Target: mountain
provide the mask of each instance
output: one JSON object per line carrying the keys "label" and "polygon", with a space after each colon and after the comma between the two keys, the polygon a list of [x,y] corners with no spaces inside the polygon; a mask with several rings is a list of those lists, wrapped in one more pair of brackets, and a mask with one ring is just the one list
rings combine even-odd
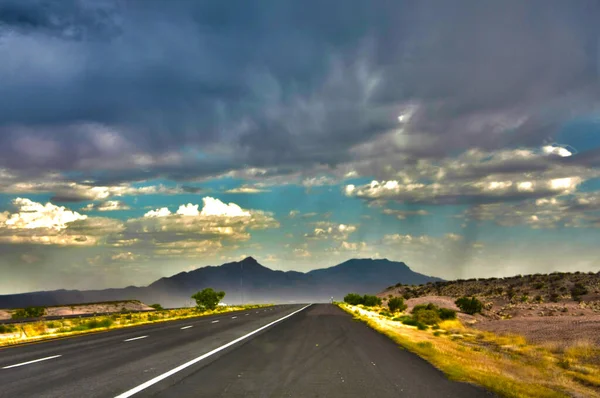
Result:
{"label": "mountain", "polygon": [[82,291],[74,290],[64,290],[37,292],[0,296],[0,308],[14,308],[32,306],[64,305],[66,304],[136,299],[146,303],[158,303],[170,307],[191,305],[191,294],[206,287],[211,287],[226,292],[225,302],[230,304],[251,303],[327,302],[333,297],[338,300],[350,292],[364,294],[377,292],[392,282],[400,281],[405,284],[423,284],[442,280],[414,272],[406,264],[385,259],[352,259],[338,265],[305,273],[294,271],[285,271],[272,270],[260,264],[253,257],[247,257],[241,261],[228,263],[218,266],[208,266],[162,278],[145,287],[130,286],[126,288]]}

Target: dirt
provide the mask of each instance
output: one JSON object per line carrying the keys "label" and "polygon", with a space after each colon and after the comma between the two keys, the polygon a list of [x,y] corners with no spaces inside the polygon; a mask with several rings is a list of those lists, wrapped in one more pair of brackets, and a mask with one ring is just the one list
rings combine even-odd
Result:
{"label": "dirt", "polygon": [[[64,306],[48,307],[46,310],[46,316],[55,316],[78,315],[98,313],[118,312],[125,311],[131,311],[152,310],[154,309],[138,301],[121,301],[123,302],[100,303],[96,303],[68,306]],[[11,313],[6,310],[0,310],[0,320],[11,318]]]}
{"label": "dirt", "polygon": [[588,342],[600,346],[600,315],[590,315],[586,316],[536,317],[519,318],[500,320],[490,320],[477,323],[473,325],[476,329],[488,331],[501,334],[504,333],[512,333],[522,335],[529,341],[533,343],[554,343],[559,344],[572,343],[578,341]]}

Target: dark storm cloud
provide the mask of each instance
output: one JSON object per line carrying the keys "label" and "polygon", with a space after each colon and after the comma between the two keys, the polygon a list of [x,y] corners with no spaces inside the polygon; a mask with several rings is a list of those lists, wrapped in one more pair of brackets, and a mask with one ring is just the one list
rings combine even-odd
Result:
{"label": "dark storm cloud", "polygon": [[[596,1],[456,1],[283,1],[142,1],[5,1],[0,3],[0,152],[0,168],[82,170],[88,179],[94,170],[111,169],[96,178],[114,181],[165,176],[180,179],[247,167],[287,166],[299,168],[317,163],[334,164],[349,159],[349,147],[370,140],[396,126],[399,110],[408,103],[418,107],[407,126],[412,142],[433,136],[433,143],[418,153],[436,155],[475,146],[491,149],[509,145],[539,145],[562,120],[598,98],[598,45],[600,8]],[[150,161],[130,162],[133,152],[150,155]],[[169,152],[182,154],[177,160],[161,161]]]}

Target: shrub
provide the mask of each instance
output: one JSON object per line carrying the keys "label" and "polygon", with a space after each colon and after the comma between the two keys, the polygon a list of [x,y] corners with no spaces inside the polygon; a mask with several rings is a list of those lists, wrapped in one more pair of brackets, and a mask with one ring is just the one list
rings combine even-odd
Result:
{"label": "shrub", "polygon": [[403,311],[406,310],[407,306],[404,302],[404,299],[401,297],[392,297],[388,302],[388,306],[391,312]]}
{"label": "shrub", "polygon": [[162,304],[155,303],[157,304],[153,304],[149,306],[153,308],[156,310],[161,311],[159,310],[164,310],[164,308],[160,305]]}
{"label": "shrub", "polygon": [[588,291],[582,283],[575,283],[571,290],[571,295],[573,299],[578,300],[579,300],[580,296],[584,295],[588,293]]}
{"label": "shrub", "polygon": [[364,295],[362,304],[369,307],[381,305],[382,301],[379,297],[371,295]]}
{"label": "shrub", "polygon": [[543,302],[543,299],[541,295],[537,295],[534,297],[534,301],[539,303]]}
{"label": "shrub", "polygon": [[417,322],[422,323],[428,325],[432,325],[437,324],[441,320],[437,311],[432,309],[422,309],[413,313],[413,317]]}
{"label": "shrub", "polygon": [[12,325],[4,325],[0,324],[0,334],[8,333],[12,333],[16,331],[16,327],[15,327]]}
{"label": "shrub", "polygon": [[44,316],[47,310],[43,307],[28,307],[24,309],[18,309],[12,313],[12,319],[32,318],[36,318]]}
{"label": "shrub", "polygon": [[472,297],[471,298],[465,297],[461,297],[455,301],[455,304],[464,312],[468,314],[473,315],[476,313],[481,313],[483,306],[482,302],[477,299],[478,298]]}
{"label": "shrub", "polygon": [[527,302],[529,298],[530,297],[526,294],[524,294],[520,297],[520,301],[523,302]]}
{"label": "shrub", "polygon": [[560,297],[560,295],[559,294],[555,292],[551,292],[549,296],[549,300],[552,302],[558,302]]}
{"label": "shrub", "polygon": [[544,282],[536,282],[533,286],[534,288],[538,290],[541,289],[545,288],[545,286],[546,286]]}
{"label": "shrub", "polygon": [[361,295],[354,293],[348,293],[344,298],[344,302],[345,302],[351,305],[358,305],[363,303],[363,298]]}
{"label": "shrub", "polygon": [[439,315],[442,320],[447,320],[456,319],[456,311],[455,311],[451,309],[444,308],[440,308],[438,312],[439,312]]}
{"label": "shrub", "polygon": [[388,317],[392,317],[392,313],[391,313],[387,310],[384,309],[379,312],[380,315]]}

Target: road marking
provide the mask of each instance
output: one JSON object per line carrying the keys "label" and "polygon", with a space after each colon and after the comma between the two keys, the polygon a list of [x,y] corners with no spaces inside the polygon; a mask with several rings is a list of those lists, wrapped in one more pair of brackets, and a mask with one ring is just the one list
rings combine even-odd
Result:
{"label": "road marking", "polygon": [[217,323],[220,321],[218,320],[214,320],[216,321],[212,321],[211,323]]}
{"label": "road marking", "polygon": [[2,369],[8,369],[16,367],[18,367],[34,363],[48,360],[60,357],[63,355],[54,355],[56,356],[52,356],[39,359],[25,362],[13,365],[3,367]]}
{"label": "road marking", "polygon": [[277,323],[284,320],[309,307],[311,304],[306,306],[255,330],[230,342],[211,351],[185,363],[142,384],[117,396],[116,398],[128,398],[167,378],[172,375],[177,373],[233,345]]}
{"label": "road marking", "polygon": [[183,330],[188,329],[194,327],[190,325],[191,326],[185,326],[180,329]]}
{"label": "road marking", "polygon": [[124,342],[126,342],[142,339],[149,337],[147,335],[145,336],[141,336],[137,337],[124,340]]}
{"label": "road marking", "polygon": [[234,316],[230,319],[236,319],[237,317],[238,316]]}
{"label": "road marking", "polygon": [[247,316],[251,314],[247,313],[244,315]]}

